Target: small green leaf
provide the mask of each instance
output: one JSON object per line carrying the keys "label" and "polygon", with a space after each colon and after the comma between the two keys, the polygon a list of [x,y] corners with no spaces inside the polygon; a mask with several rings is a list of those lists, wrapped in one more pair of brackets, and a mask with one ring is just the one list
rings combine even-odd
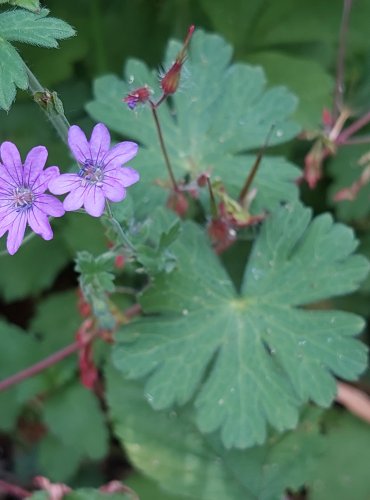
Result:
{"label": "small green leaf", "polygon": [[21,42],[44,47],[54,48],[58,47],[58,40],[65,39],[75,35],[74,29],[65,22],[59,19],[48,17],[49,11],[43,8],[38,14],[23,10],[17,10],[0,13],[0,37],[13,42]]}
{"label": "small green leaf", "polygon": [[[319,435],[317,422],[318,412],[305,415],[295,432],[288,433],[283,436],[274,436],[263,446],[244,451],[226,451],[215,436],[204,436],[195,427],[193,414],[189,411],[154,412],[145,400],[142,393],[142,387],[136,383],[125,381],[120,373],[109,367],[107,375],[107,395],[114,432],[121,441],[131,461],[139,471],[158,483],[158,486],[178,496],[196,500],[213,500],[217,499],[238,500],[275,500],[281,497],[286,487],[299,488],[310,477],[316,455],[320,452],[322,439]],[[144,500],[155,500],[151,495],[140,497]]]}
{"label": "small green leaf", "polygon": [[244,448],[265,442],[268,423],[280,431],[297,426],[299,407],[305,402],[311,400],[322,406],[329,406],[337,392],[334,375],[353,380],[366,368],[366,347],[352,337],[360,333],[365,323],[360,317],[339,311],[314,311],[302,306],[355,291],[368,272],[370,266],[364,257],[352,255],[357,245],[352,231],[343,225],[334,224],[330,215],[324,214],[311,221],[311,211],[297,204],[283,206],[268,217],[254,246],[245,271],[240,296],[236,292],[232,283],[211,249],[202,231],[193,224],[185,224],[179,239],[170,247],[179,264],[172,273],[155,276],[150,286],[140,300],[146,317],[124,326],[118,334],[113,354],[115,365],[133,379],[149,375],[145,390],[154,409],[164,409],[176,404],[186,404],[194,395],[199,428],[204,432],[220,431],[225,446]]}
{"label": "small green leaf", "polygon": [[28,88],[28,80],[23,61],[14,47],[0,36],[0,109],[9,110],[16,94],[16,87],[23,89]]}

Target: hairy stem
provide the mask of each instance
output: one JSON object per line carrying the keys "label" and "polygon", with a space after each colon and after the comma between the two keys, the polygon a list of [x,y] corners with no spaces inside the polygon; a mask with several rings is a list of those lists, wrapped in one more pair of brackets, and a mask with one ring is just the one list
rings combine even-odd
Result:
{"label": "hairy stem", "polygon": [[[68,132],[70,125],[67,119],[63,113],[58,112],[51,106],[40,106],[45,113],[58,134],[65,144],[68,144]],[[44,88],[30,69],[26,64],[25,66],[28,77],[29,83],[29,90],[34,97],[36,93],[40,93],[44,95],[48,95],[48,90]]]}
{"label": "hairy stem", "polygon": [[343,107],[344,85],[344,74],[345,56],[347,36],[350,14],[353,0],[344,0],[339,39],[339,45],[337,57],[336,72],[336,77],[334,93],[333,112],[333,121],[335,122],[339,115]]}
{"label": "hairy stem", "polygon": [[179,190],[175,178],[169,157],[164,141],[163,135],[157,112],[157,104],[163,101],[161,100],[156,104],[150,101],[151,108],[159,139],[160,145],[165,162],[173,187],[173,188],[177,193]]}
{"label": "hairy stem", "polygon": [[106,201],[106,209],[107,215],[109,219],[114,226],[116,232],[120,239],[123,244],[124,245],[128,247],[131,251],[135,252],[135,248],[131,242],[126,235],[118,221],[117,221],[113,215],[110,205],[108,201]]}

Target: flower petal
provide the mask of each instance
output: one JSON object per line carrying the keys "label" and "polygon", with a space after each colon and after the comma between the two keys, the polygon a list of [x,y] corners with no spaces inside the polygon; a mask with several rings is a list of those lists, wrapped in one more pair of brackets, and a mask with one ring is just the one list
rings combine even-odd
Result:
{"label": "flower petal", "polygon": [[5,234],[8,229],[8,227],[0,227],[0,238]]}
{"label": "flower petal", "polygon": [[117,178],[123,185],[124,187],[128,187],[134,184],[140,180],[140,177],[139,173],[135,170],[129,167],[119,167],[111,174],[112,176]]}
{"label": "flower petal", "polygon": [[66,211],[72,211],[77,210],[81,208],[84,202],[85,191],[88,188],[80,186],[71,191],[64,200],[63,202],[63,206]]}
{"label": "flower petal", "polygon": [[69,128],[68,135],[68,143],[71,150],[74,156],[79,163],[83,164],[86,159],[91,159],[91,156],[89,144],[84,133],[80,127],[76,125],[74,125]]}
{"label": "flower petal", "polygon": [[5,213],[4,212],[1,216],[0,225],[3,227],[7,227],[13,224],[17,217],[24,212],[18,212],[13,208],[8,208]]}
{"label": "flower petal", "polygon": [[31,228],[35,233],[39,235],[45,240],[51,240],[53,237],[53,233],[50,224],[46,215],[34,205],[30,211],[29,209],[28,216],[28,222]]}
{"label": "flower petal", "polygon": [[105,206],[105,198],[102,189],[99,187],[94,186],[90,186],[89,190],[86,190],[84,202],[84,206],[87,213],[94,217],[99,217],[103,214]]}
{"label": "flower petal", "polygon": [[98,123],[93,129],[90,141],[90,149],[92,158],[96,164],[100,164],[106,154],[109,150],[110,146],[110,134],[106,126],[102,123]]}
{"label": "flower petal", "polygon": [[58,195],[63,194],[76,189],[81,185],[81,179],[75,172],[70,174],[62,174],[54,178],[49,182],[48,187],[49,191],[53,193]]}
{"label": "flower petal", "polygon": [[55,217],[59,217],[64,215],[65,211],[62,202],[53,196],[47,194],[43,194],[38,196],[35,202],[35,206],[43,212],[48,215]]}
{"label": "flower petal", "polygon": [[9,227],[8,235],[7,240],[7,249],[10,255],[14,255],[19,248],[22,242],[24,236],[26,225],[27,220],[26,211],[21,213],[16,213],[17,217]]}
{"label": "flower petal", "polygon": [[133,158],[137,153],[138,149],[138,145],[133,142],[126,141],[117,144],[106,154],[103,160],[104,162],[105,171],[119,167]]}
{"label": "flower petal", "polygon": [[118,202],[124,199],[126,195],[126,191],[123,185],[123,183],[112,177],[104,176],[104,182],[102,188],[105,197],[109,200],[113,202]]}
{"label": "flower petal", "polygon": [[12,142],[6,141],[1,144],[0,149],[0,155],[3,163],[12,179],[19,185],[23,184],[23,172],[22,163],[21,159],[20,154],[17,148]]}
{"label": "flower petal", "polygon": [[31,186],[38,177],[44,168],[48,155],[47,149],[43,146],[38,146],[31,149],[27,155],[24,165],[24,181],[27,185]]}
{"label": "flower petal", "polygon": [[41,194],[45,192],[48,188],[48,186],[51,180],[60,176],[59,168],[55,166],[51,166],[53,167],[49,167],[42,172],[41,173],[35,181],[32,187],[32,191],[37,194]]}
{"label": "flower petal", "polygon": [[[9,172],[6,166],[0,163],[0,189],[4,190],[18,186],[18,184],[16,176],[14,173]],[[10,170],[12,171],[12,167]]]}

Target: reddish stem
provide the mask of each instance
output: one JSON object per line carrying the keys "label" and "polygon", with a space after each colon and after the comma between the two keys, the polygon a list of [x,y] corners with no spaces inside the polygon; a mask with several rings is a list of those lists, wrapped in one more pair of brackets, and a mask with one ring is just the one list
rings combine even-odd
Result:
{"label": "reddish stem", "polygon": [[0,480],[0,492],[2,492],[6,494],[12,495],[20,499],[26,498],[31,496],[31,493],[18,486],[14,485],[3,480]]}
{"label": "reddish stem", "polygon": [[350,125],[339,134],[335,141],[336,145],[341,145],[345,143],[348,139],[358,131],[361,129],[370,122],[370,111],[368,111],[368,112]]}
{"label": "reddish stem", "polygon": [[156,104],[149,100],[151,107],[152,113],[154,120],[159,140],[161,149],[165,162],[166,167],[167,169],[175,192],[179,192],[179,191],[173,171],[172,167],[164,140],[162,130],[157,112],[157,107],[163,99],[159,99],[161,100]]}
{"label": "reddish stem", "polygon": [[[76,352],[89,343],[96,337],[97,334],[86,338],[84,341],[77,341],[54,353],[46,358],[35,364],[11,376],[0,382],[0,392],[30,377],[34,376]],[[124,312],[124,316],[129,319],[141,312],[141,307],[139,304],[135,304]]]}
{"label": "reddish stem", "polygon": [[29,378],[37,374],[60,361],[69,356],[80,349],[83,345],[87,343],[79,342],[75,342],[35,364],[11,376],[0,382],[0,392],[20,382],[25,379]]}

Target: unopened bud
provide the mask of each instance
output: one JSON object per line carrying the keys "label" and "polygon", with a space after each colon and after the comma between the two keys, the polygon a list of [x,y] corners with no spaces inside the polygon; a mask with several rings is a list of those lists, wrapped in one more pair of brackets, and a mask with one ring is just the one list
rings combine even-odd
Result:
{"label": "unopened bud", "polygon": [[178,87],[180,80],[181,70],[186,58],[186,54],[189,43],[195,29],[194,25],[191,25],[188,31],[188,33],[181,50],[177,56],[175,61],[169,70],[165,74],[161,80],[161,87],[163,91],[164,95],[170,95],[175,93]]}

